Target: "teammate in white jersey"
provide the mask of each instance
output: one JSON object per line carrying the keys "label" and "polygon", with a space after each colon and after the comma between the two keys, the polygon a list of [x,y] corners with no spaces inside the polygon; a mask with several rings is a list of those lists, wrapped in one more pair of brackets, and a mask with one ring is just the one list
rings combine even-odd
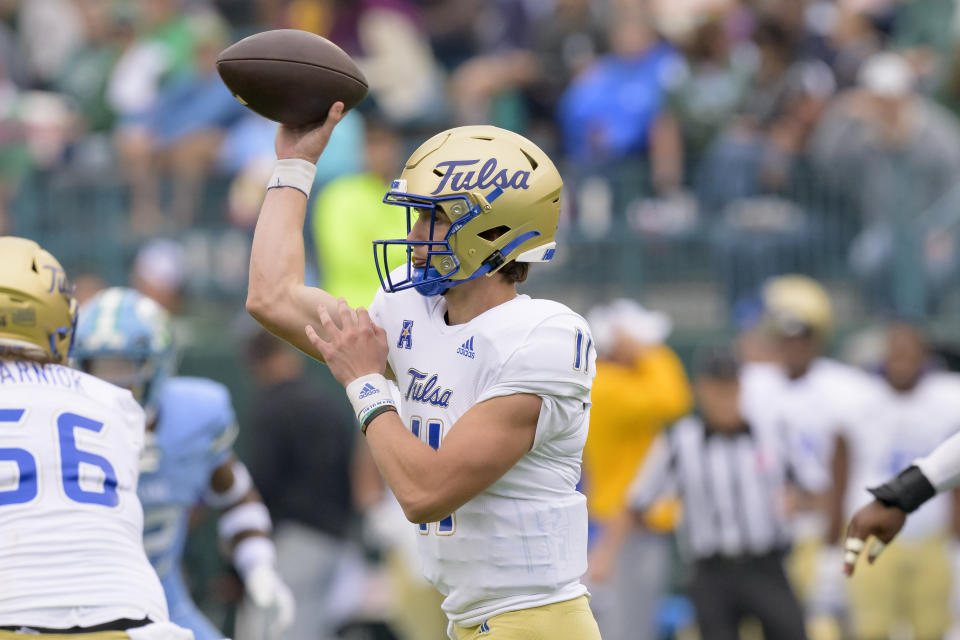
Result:
{"label": "teammate in white jersey", "polygon": [[761,424],[769,425],[784,432],[831,481],[829,491],[814,500],[805,500],[795,506],[792,522],[794,543],[787,565],[794,588],[804,603],[810,635],[827,637],[839,633],[838,620],[845,616],[846,601],[844,586],[836,571],[842,552],[838,546],[843,519],[843,499],[846,473],[840,466],[845,459],[846,441],[843,434],[859,419],[858,409],[866,402],[870,385],[866,374],[822,355],[832,327],[832,310],[827,292],[814,280],[802,275],[786,275],[768,280],[763,291],[764,313],[763,325],[772,339],[774,362],[748,364],[742,371],[742,398],[745,412]]}
{"label": "teammate in white jersey", "polygon": [[30,240],[0,236],[0,640],[67,633],[78,639],[192,640],[193,634],[169,623],[163,589],[142,548],[143,513],[136,494],[140,451],[144,443],[144,413],[129,392],[65,366],[75,331],[76,304],[62,268],[54,257]]}
{"label": "teammate in white jersey", "polygon": [[[352,309],[320,289],[305,287],[302,224],[315,163],[342,114],[342,103],[334,104],[324,125],[308,132],[279,128],[276,141],[278,162],[264,200],[253,243],[247,308],[265,327],[327,365],[346,388],[377,465],[415,527],[426,576],[444,594],[451,638],[596,640],[599,636],[580,578],[586,568],[587,515],[584,496],[575,491],[587,429],[595,355],[586,321],[562,305],[517,294],[516,284],[526,276],[526,264],[553,258],[562,180],[550,159],[535,145],[517,134],[490,126],[461,127],[438,134],[415,151],[383,201],[407,207],[408,238],[374,243],[383,286],[369,309]],[[398,382],[404,421],[389,393],[384,373]],[[402,254],[400,267],[391,271],[386,263],[392,248]]]}
{"label": "teammate in white jersey", "polygon": [[[887,333],[887,351],[883,366],[883,377],[876,380],[876,394],[847,438],[850,464],[846,506],[847,516],[873,499],[867,488],[876,486],[918,458],[927,454],[960,429],[960,375],[933,370],[924,338],[915,328],[901,323],[890,327]],[[942,495],[930,500],[908,523],[877,568],[850,581],[851,619],[854,637],[867,640],[888,637],[905,621],[911,627],[913,637],[922,640],[943,638],[950,624],[951,563],[948,545],[954,518],[951,496]]]}
{"label": "teammate in white jersey", "polygon": [[188,534],[190,512],[199,501],[221,511],[218,527],[222,549],[229,550],[232,562],[243,580],[248,597],[237,621],[237,636],[249,626],[256,637],[279,638],[293,617],[294,601],[275,569],[275,548],[269,537],[272,521],[244,464],[233,455],[232,448],[238,430],[229,392],[222,384],[203,378],[173,376],[175,356],[170,317],[160,304],[132,289],[114,286],[98,293],[81,307],[76,331],[74,359],[77,367],[130,390],[146,412],[146,446],[140,461],[139,497],[144,510],[144,548],[160,579],[167,601],[171,620],[193,632],[196,640],[218,640],[224,636],[195,606],[180,569]]}

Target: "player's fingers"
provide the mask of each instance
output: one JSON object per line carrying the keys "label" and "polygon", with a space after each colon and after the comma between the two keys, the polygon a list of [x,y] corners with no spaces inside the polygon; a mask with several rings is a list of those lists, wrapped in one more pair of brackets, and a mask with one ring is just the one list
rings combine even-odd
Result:
{"label": "player's fingers", "polygon": [[341,326],[344,330],[349,327],[354,327],[358,326],[359,322],[357,311],[349,306],[345,298],[338,298],[338,309],[342,322]]}
{"label": "player's fingers", "polygon": [[358,307],[356,311],[358,319],[358,326],[362,329],[374,329],[373,323],[369,315],[369,312],[363,307]]}
{"label": "player's fingers", "polygon": [[311,325],[305,325],[305,334],[312,345],[326,358],[326,350],[328,346],[328,343],[322,339]]}
{"label": "player's fingers", "polygon": [[877,539],[872,543],[868,552],[868,563],[873,564],[877,558],[883,551],[886,548],[887,544]]}
{"label": "player's fingers", "polygon": [[317,308],[317,314],[321,327],[326,331],[328,336],[333,336],[339,333],[340,327],[334,322],[329,310],[325,304],[319,304]]}
{"label": "player's fingers", "polygon": [[858,537],[851,537],[849,534],[845,541],[844,550],[844,563],[843,570],[845,574],[849,576],[853,574],[858,556],[863,550],[865,545],[864,540]]}
{"label": "player's fingers", "polygon": [[333,128],[342,120],[344,113],[344,103],[339,101],[332,104],[322,127],[328,134],[332,132]]}

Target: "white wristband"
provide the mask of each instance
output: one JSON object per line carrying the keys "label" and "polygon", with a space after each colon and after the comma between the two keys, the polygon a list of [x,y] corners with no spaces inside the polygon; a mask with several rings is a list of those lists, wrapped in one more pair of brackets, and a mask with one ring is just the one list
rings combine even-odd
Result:
{"label": "white wristband", "polygon": [[224,509],[238,503],[241,499],[245,498],[253,487],[252,479],[245,465],[240,460],[234,460],[231,464],[231,468],[233,475],[233,484],[221,493],[218,493],[211,488],[207,489],[203,497],[205,503],[209,506],[218,509]]}
{"label": "white wristband", "polygon": [[270,539],[264,536],[251,536],[240,541],[234,549],[232,561],[234,566],[244,579],[253,568],[261,565],[274,566],[276,559],[275,545]]}
{"label": "white wristband", "polygon": [[364,423],[365,417],[373,411],[385,406],[396,407],[394,400],[390,392],[389,386],[385,377],[379,374],[368,374],[352,381],[346,387],[346,393],[353,407],[355,416],[360,424]]}
{"label": "white wristband", "polygon": [[273,172],[267,186],[268,190],[273,188],[288,187],[294,188],[300,191],[309,198],[317,168],[315,164],[303,159],[278,159],[275,164]]}
{"label": "white wristband", "polygon": [[256,532],[269,533],[272,528],[272,522],[267,508],[261,502],[246,502],[238,505],[224,512],[218,522],[218,534],[220,539],[228,541],[238,534],[249,531]]}

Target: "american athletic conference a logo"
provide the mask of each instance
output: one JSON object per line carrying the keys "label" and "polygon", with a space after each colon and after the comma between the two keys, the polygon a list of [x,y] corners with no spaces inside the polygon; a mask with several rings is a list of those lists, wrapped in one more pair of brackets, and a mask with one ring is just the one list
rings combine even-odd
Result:
{"label": "american athletic conference a logo", "polygon": [[402,328],[400,334],[397,344],[397,349],[406,349],[408,350],[412,349],[412,332],[413,320],[403,320]]}

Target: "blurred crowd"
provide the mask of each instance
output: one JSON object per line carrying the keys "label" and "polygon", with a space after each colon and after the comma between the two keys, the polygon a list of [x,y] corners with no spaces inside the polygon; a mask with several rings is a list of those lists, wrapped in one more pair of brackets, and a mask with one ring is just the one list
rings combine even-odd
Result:
{"label": "blurred crowd", "polygon": [[[327,36],[355,58],[371,83],[371,96],[343,126],[322,162],[318,182],[362,171],[364,130],[394,134],[401,148],[445,126],[483,122],[523,131],[560,162],[568,187],[566,228],[575,237],[599,238],[629,232],[662,239],[706,236],[729,307],[753,294],[764,278],[781,272],[818,270],[833,257],[861,284],[868,306],[883,310],[897,307],[892,274],[911,259],[925,309],[934,309],[957,275],[956,216],[926,214],[950,193],[960,169],[960,53],[955,40],[960,17],[952,0],[680,0],[150,0],[4,0],[0,5],[0,229],[16,226],[10,214],[21,186],[32,177],[72,173],[124,186],[123,220],[130,238],[181,231],[213,205],[222,223],[248,229],[255,217],[262,181],[271,161],[273,125],[243,109],[220,82],[213,65],[218,51],[241,37],[268,28],[299,28]],[[203,198],[211,179],[231,185],[226,198]]]}

